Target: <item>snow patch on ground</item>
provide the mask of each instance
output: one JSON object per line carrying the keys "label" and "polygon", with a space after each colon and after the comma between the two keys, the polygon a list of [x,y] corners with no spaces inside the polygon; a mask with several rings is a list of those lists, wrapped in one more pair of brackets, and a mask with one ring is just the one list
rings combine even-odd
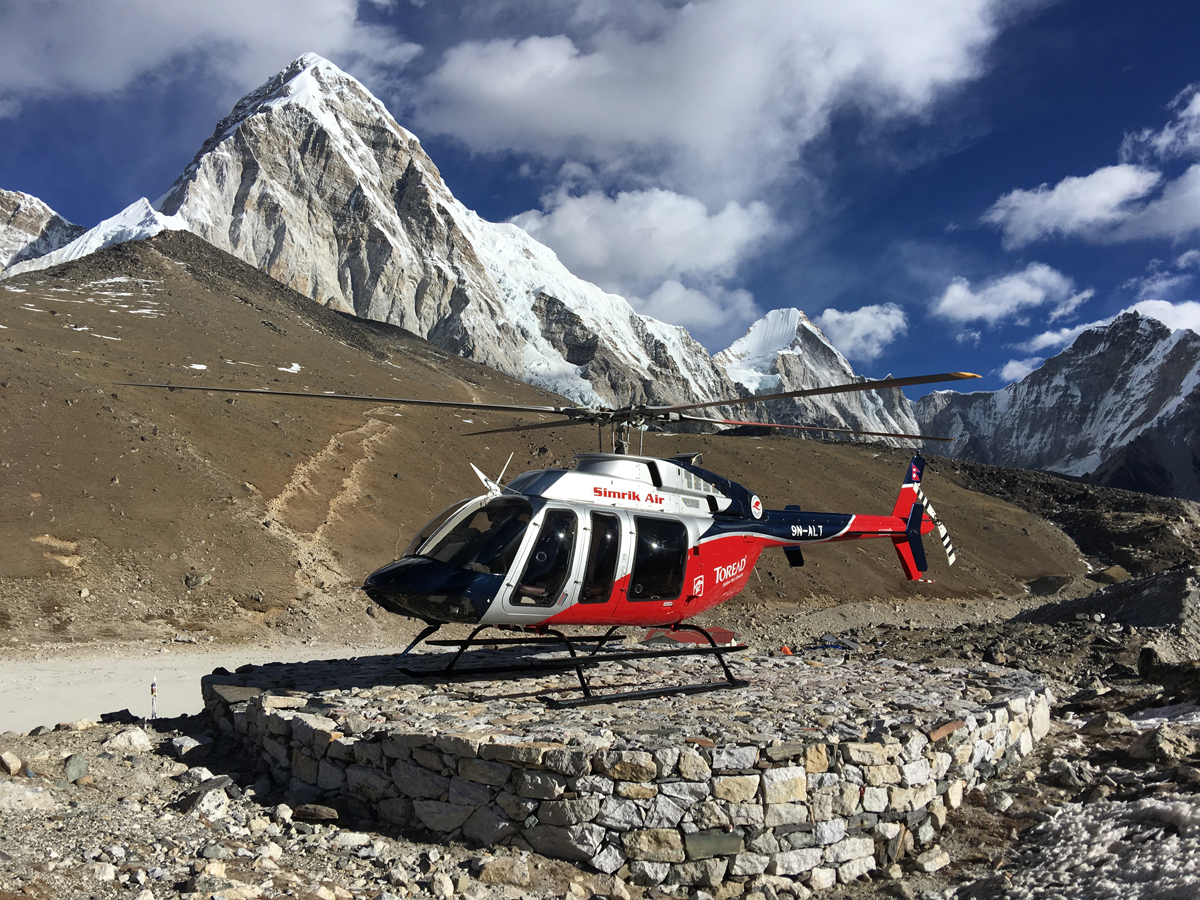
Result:
{"label": "snow patch on ground", "polygon": [[[1193,795],[1168,795],[1131,802],[1102,802],[1085,805],[1065,804],[1054,818],[1031,830],[1003,893],[987,895],[1008,900],[1050,900],[1054,898],[1086,898],[1090,900],[1177,900],[1200,897],[1200,797]],[[970,886],[944,892],[945,898],[974,896]]]}
{"label": "snow patch on ground", "polygon": [[1193,703],[1186,703],[1169,706],[1149,708],[1131,716],[1131,723],[1142,732],[1168,724],[1183,726],[1191,726],[1200,725],[1200,707]]}

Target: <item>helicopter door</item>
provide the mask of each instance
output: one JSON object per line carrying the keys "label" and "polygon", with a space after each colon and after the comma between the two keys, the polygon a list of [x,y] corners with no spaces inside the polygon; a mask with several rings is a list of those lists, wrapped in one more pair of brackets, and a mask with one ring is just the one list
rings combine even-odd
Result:
{"label": "helicopter door", "polygon": [[508,606],[511,611],[540,619],[565,606],[567,598],[567,581],[571,571],[577,532],[577,516],[572,510],[550,508],[545,511],[539,532],[530,551],[524,570],[509,598]]}
{"label": "helicopter door", "polygon": [[681,597],[688,558],[689,536],[686,524],[677,520],[635,516],[636,542],[635,556],[629,584],[628,597],[630,601],[660,601],[664,607],[670,607]]}
{"label": "helicopter door", "polygon": [[587,558],[583,571],[578,596],[578,603],[593,605],[598,613],[603,603],[609,606],[603,613],[611,614],[615,605],[613,596],[621,548],[620,534],[622,529],[622,519],[614,514],[591,512],[590,517],[590,529]]}

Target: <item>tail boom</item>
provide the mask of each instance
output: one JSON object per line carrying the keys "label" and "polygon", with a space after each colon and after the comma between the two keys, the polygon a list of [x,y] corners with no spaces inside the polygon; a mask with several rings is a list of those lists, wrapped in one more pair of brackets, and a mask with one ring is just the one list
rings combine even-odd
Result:
{"label": "tail boom", "polygon": [[925,463],[922,457],[916,455],[908,465],[905,478],[891,515],[871,515],[805,512],[798,507],[789,507],[783,510],[766,510],[757,522],[715,522],[700,538],[701,545],[731,540],[758,544],[758,551],[772,547],[785,549],[791,566],[803,565],[802,545],[835,542],[889,537],[895,547],[906,577],[910,580],[920,580],[927,567],[927,559],[921,537],[938,528],[951,565],[956,559],[944,525],[938,520],[921,489],[920,483]]}

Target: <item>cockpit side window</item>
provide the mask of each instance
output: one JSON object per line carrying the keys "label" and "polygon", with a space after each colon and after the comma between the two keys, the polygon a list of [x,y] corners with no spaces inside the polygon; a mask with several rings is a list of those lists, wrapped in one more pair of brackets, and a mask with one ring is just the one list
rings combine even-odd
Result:
{"label": "cockpit side window", "polygon": [[524,572],[514,592],[512,600],[513,605],[547,607],[554,606],[558,600],[570,571],[577,527],[577,517],[573,511],[561,509],[548,509],[545,514],[540,532],[532,549]]}
{"label": "cockpit side window", "polygon": [[503,575],[508,573],[532,516],[532,508],[529,502],[521,498],[500,498],[489,501],[474,511],[466,510],[459,521],[429,546],[420,548],[420,554],[460,568],[469,568],[477,572]]}
{"label": "cockpit side window", "polygon": [[620,519],[612,514],[592,513],[590,546],[579,598],[579,603],[604,603],[611,597],[613,589],[620,548]]}
{"label": "cockpit side window", "polygon": [[628,590],[628,597],[630,601],[667,600],[678,598],[682,592],[687,559],[688,539],[686,526],[680,521],[635,516],[637,539],[634,563]]}

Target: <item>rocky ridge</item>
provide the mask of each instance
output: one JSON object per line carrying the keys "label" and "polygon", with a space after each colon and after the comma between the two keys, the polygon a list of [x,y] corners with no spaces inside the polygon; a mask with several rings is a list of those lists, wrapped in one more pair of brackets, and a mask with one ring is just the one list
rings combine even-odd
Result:
{"label": "rocky ridge", "polygon": [[1129,311],[1106,325],[1084,331],[1072,345],[1023,379],[998,392],[962,394],[941,390],[916,401],[916,417],[924,430],[955,438],[955,442],[937,452],[974,461],[1057,472],[1106,485],[1200,500],[1200,358],[1200,335],[1186,329],[1173,330],[1153,319]]}
{"label": "rocky ridge", "polygon": [[[1081,552],[1103,570],[1117,565],[1134,577],[1200,564],[1200,505],[1194,501],[1096,485],[1047,473],[933,457],[929,468],[967,489],[996,497],[1056,524],[1075,542]],[[1029,589],[1043,595],[1057,591],[1062,582],[1049,579]]]}
{"label": "rocky ridge", "polygon": [[78,259],[119,244],[148,239],[166,230],[182,230],[184,226],[181,221],[173,217],[163,215],[154,209],[145,198],[141,198],[115,215],[84,231],[79,236],[57,248],[15,263],[4,272],[6,278],[59,265]]}
{"label": "rocky ridge", "polygon": [[[734,381],[751,393],[765,395],[861,380],[847,360],[812,321],[798,309],[784,308],[771,311],[752,325],[744,336],[713,357],[713,361]],[[920,433],[911,404],[900,389],[800,398],[767,404],[765,418],[778,422],[910,434]],[[883,443],[908,446],[910,442],[884,437]],[[740,411],[736,417],[746,418]]]}
{"label": "rocky ridge", "polygon": [[84,228],[69,222],[36,197],[20,192],[0,189],[0,273],[22,261],[43,256],[71,242],[84,232]]}

